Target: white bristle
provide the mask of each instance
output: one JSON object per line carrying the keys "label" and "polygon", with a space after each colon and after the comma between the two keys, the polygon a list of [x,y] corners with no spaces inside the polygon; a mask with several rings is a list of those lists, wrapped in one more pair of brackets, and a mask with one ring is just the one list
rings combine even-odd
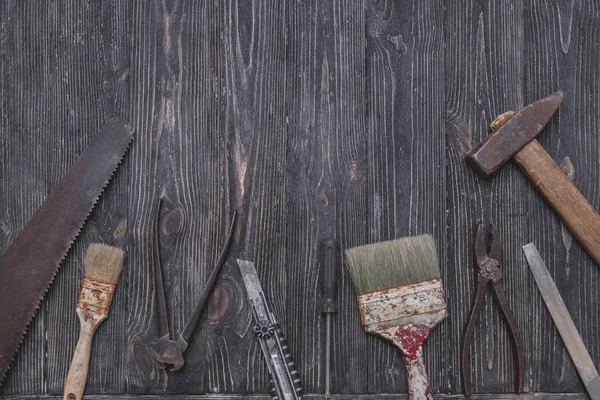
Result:
{"label": "white bristle", "polygon": [[434,239],[429,235],[420,235],[422,236],[409,237],[357,247],[346,250],[345,254],[349,272],[359,295],[366,293],[420,282],[440,277],[437,254]]}
{"label": "white bristle", "polygon": [[123,262],[124,254],[123,250],[118,248],[98,243],[94,243],[89,246],[84,260],[85,268],[85,278],[107,283],[116,284],[119,280]]}

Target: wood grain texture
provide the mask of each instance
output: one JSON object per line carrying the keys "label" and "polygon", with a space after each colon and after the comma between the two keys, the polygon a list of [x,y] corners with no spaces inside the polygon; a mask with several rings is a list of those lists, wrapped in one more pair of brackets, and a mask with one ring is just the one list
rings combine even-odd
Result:
{"label": "wood grain texture", "polygon": [[[238,235],[231,249],[232,258],[246,259],[254,262],[265,293],[272,310],[286,335],[294,329],[287,320],[288,287],[291,271],[285,260],[285,174],[287,131],[286,126],[286,46],[287,40],[286,17],[287,3],[274,0],[260,2],[224,1],[222,19],[217,21],[222,39],[224,56],[226,60],[221,90],[225,95],[225,111],[226,115],[225,134],[230,140],[229,152],[233,155],[228,169],[231,177],[230,198],[239,212]],[[237,265],[233,262],[225,292],[232,293],[232,302],[224,317],[230,322],[227,330],[222,326],[212,325],[208,385],[209,391],[231,393],[268,393],[266,364],[252,332],[251,312]]]}
{"label": "wood grain texture", "polygon": [[[461,395],[436,395],[434,399],[461,399],[484,400],[582,400],[590,399],[586,393],[532,393],[534,392],[519,395],[513,394],[490,394],[474,395],[468,398]],[[272,398],[268,395],[244,395],[238,394],[234,395],[228,394],[219,395],[217,394],[195,395],[177,395],[163,394],[161,395],[123,395],[118,397],[118,399],[125,400],[228,400],[232,399],[237,400],[269,400]],[[355,394],[350,394],[332,395],[332,400],[383,400],[387,399],[400,400],[408,399],[408,395],[402,394],[380,394],[373,395],[365,394],[361,395]],[[26,396],[16,395],[3,398],[9,400],[62,399],[62,397],[41,395],[39,396]],[[115,399],[114,395],[91,395],[84,398],[87,400],[96,400]],[[324,397],[320,394],[314,394],[310,395],[303,395],[302,399],[321,399]]]}
{"label": "wood grain texture", "polygon": [[[137,3],[134,7],[139,19],[135,23],[136,38],[133,85],[137,95],[134,104],[148,105],[134,108],[132,118],[140,132],[136,145],[141,157],[132,174],[140,177],[131,190],[130,219],[139,221],[132,231],[132,258],[138,266],[148,266],[149,226],[146,222],[155,197],[162,191],[173,204],[167,218],[175,222],[167,245],[163,242],[163,264],[166,276],[167,298],[172,300],[173,332],[179,332],[197,299],[222,242],[229,218],[231,204],[241,212],[235,242],[230,252],[237,257],[255,261],[274,310],[285,330],[286,283],[283,257],[284,201],[285,127],[283,91],[276,90],[285,86],[285,7],[277,2],[271,4],[174,2],[167,3]],[[267,391],[265,363],[250,332],[250,313],[237,269],[234,263],[224,274],[223,283],[216,291],[220,303],[210,305],[209,340],[204,333],[191,344],[185,358],[192,363],[176,374],[164,374],[152,361],[153,324],[152,319],[153,297],[147,271],[140,269],[131,278],[145,283],[133,298],[140,313],[130,322],[129,335],[135,348],[129,363],[129,381],[133,392],[165,390],[182,393]],[[248,376],[247,365],[255,365],[254,374]],[[163,231],[171,228],[163,223]]]}
{"label": "wood grain texture", "polygon": [[[368,1],[367,12],[366,84],[368,143],[369,243],[428,233],[432,234],[437,244],[439,260],[445,260],[445,161],[444,96],[443,3],[439,1],[413,1],[387,2]],[[407,391],[407,378],[403,360],[397,349],[379,338],[369,338],[369,392],[396,392],[403,393]],[[443,387],[448,379],[445,339],[448,324],[444,322],[432,331],[424,352],[426,368],[434,393],[448,390]]]}
{"label": "wood grain texture", "polygon": [[[327,237],[337,238],[346,247],[364,243],[366,236],[366,210],[367,204],[365,167],[366,157],[364,117],[364,50],[362,44],[364,36],[363,16],[365,4],[355,1],[327,1],[321,2],[303,1],[288,9],[288,79],[287,90],[289,127],[287,140],[286,203],[287,226],[286,233],[286,263],[293,272],[287,282],[289,289],[288,313],[289,323],[288,339],[299,369],[305,393],[323,393],[325,380],[324,359],[325,333],[319,285],[320,265],[320,242]],[[367,379],[368,373],[366,336],[360,322],[352,283],[342,268],[340,256],[339,272],[338,312],[334,317],[332,352],[332,392],[363,393],[367,391]]]}
{"label": "wood grain texture", "polygon": [[[528,276],[522,266],[522,257],[519,244],[527,242],[527,231],[543,228],[529,224],[527,203],[521,194],[531,189],[526,179],[513,164],[506,165],[488,181],[481,180],[467,166],[463,158],[469,150],[487,136],[490,124],[496,116],[509,109],[517,109],[523,106],[523,32],[524,16],[523,5],[520,1],[494,2],[466,1],[459,6],[453,2],[446,2],[446,96],[448,211],[448,266],[452,269],[446,282],[450,308],[449,363],[449,388],[452,393],[462,392],[459,352],[475,289],[475,273],[473,242],[477,222],[494,222],[498,226],[504,250],[504,287],[510,304],[524,339],[531,337],[532,322],[530,317]],[[507,326],[498,307],[489,295],[476,330],[471,352],[471,378],[475,392],[514,392],[514,372],[513,351]],[[530,350],[526,344],[526,371],[543,367],[529,365]],[[526,377],[525,390],[529,390],[530,378]]]}
{"label": "wood grain texture", "polygon": [[[0,251],[4,252],[40,206],[49,193],[48,182],[52,179],[50,170],[52,150],[58,139],[42,128],[52,115],[50,111],[52,100],[50,91],[43,83],[51,71],[50,64],[38,62],[51,54],[51,39],[44,35],[44,30],[53,23],[35,6],[25,11],[18,9],[13,2],[3,2],[0,6],[0,144],[2,151],[0,170]],[[2,386],[2,394],[21,393],[42,393],[44,388],[44,336],[46,313],[42,306],[30,327],[13,364]],[[22,52],[24,57],[13,57],[18,52]],[[36,21],[35,27],[31,23],[32,19]],[[32,60],[39,61],[32,65]]]}
{"label": "wood grain texture", "polygon": [[[12,18],[1,25],[8,30],[2,34],[7,65],[4,76],[9,85],[2,92],[10,95],[10,102],[5,102],[6,125],[2,131],[2,138],[11,137],[14,146],[19,135],[23,141],[15,155],[21,158],[19,164],[2,163],[8,169],[1,174],[12,188],[3,192],[35,200],[35,205],[28,201],[4,199],[2,203],[16,208],[12,214],[16,216],[33,213],[98,131],[101,124],[107,119],[114,116],[122,117],[126,94],[118,80],[127,65],[128,51],[119,52],[127,33],[118,18],[110,16],[105,26],[90,21],[102,21],[105,15],[122,12],[119,3],[97,7],[85,4],[72,5],[65,2],[39,3],[34,7],[20,8],[16,3],[9,3],[5,15]],[[38,341],[38,350],[28,347],[26,338],[23,356],[18,358],[27,364],[15,364],[16,373],[11,375],[3,391],[37,392],[41,391],[62,392],[62,385],[76,339],[75,295],[80,281],[77,271],[82,249],[93,221],[106,211],[101,204],[82,234],[84,238],[75,245],[64,262],[37,318],[30,336]],[[116,361],[124,349],[124,341],[98,345],[97,352],[106,354],[106,360],[99,356],[91,370],[96,374],[89,384],[90,389],[108,385],[119,391],[118,380],[107,360]],[[15,236],[22,228],[20,220],[9,220],[5,224],[5,232]],[[21,367],[28,372],[29,378],[19,377],[18,372]],[[101,230],[109,230],[105,220]],[[37,326],[45,326],[45,331],[37,331]],[[115,190],[109,196],[116,200]],[[40,380],[34,377],[38,369]],[[8,132],[19,133],[8,137]],[[36,356],[31,360],[27,354]]]}
{"label": "wood grain texture", "polygon": [[[128,69],[127,12],[126,2],[104,3],[77,3],[59,2],[49,6],[48,13],[61,18],[56,20],[53,29],[57,38],[54,43],[58,46],[55,94],[56,116],[64,116],[53,123],[57,132],[66,132],[58,138],[63,146],[64,160],[55,164],[63,171],[55,177],[57,182],[97,133],[104,122],[111,117],[125,118],[127,112],[129,92],[127,82],[122,81],[122,74]],[[125,234],[127,227],[126,213],[122,206],[126,201],[127,165],[126,160],[113,178],[91,214],[57,276],[46,303],[48,312],[47,343],[46,392],[54,394],[63,393],[63,386],[78,338],[78,321],[75,311],[77,299],[83,275],[83,259],[89,243],[100,242],[126,248]],[[112,392],[122,392],[125,388],[124,376],[113,365],[124,365],[126,350],[124,326],[126,312],[124,291],[120,282],[114,298],[109,319],[100,327],[96,334],[85,393]],[[92,21],[103,21],[102,26]]]}
{"label": "wood grain texture", "polygon": [[[560,89],[566,93],[563,105],[538,139],[557,163],[569,156],[574,170],[574,182],[596,210],[600,209],[599,80],[600,9],[594,1],[517,0],[331,1],[176,0],[26,3],[9,0],[0,3],[0,251],[4,251],[108,117],[119,116],[135,128],[133,147],[73,247],[29,332],[14,367],[0,389],[0,397],[8,399],[59,398],[78,333],[75,306],[83,271],[82,258],[88,244],[97,240],[127,248],[127,259],[109,317],[97,331],[86,398],[163,399],[173,398],[266,399],[268,391],[266,364],[251,331],[251,314],[235,258],[254,260],[269,301],[287,336],[308,398],[320,398],[323,387],[322,359],[324,340],[318,289],[318,241],[336,235],[344,248],[412,234],[432,233],[436,239],[450,316],[434,330],[425,347],[426,366],[436,398],[463,399],[458,353],[474,291],[473,237],[477,221],[498,223],[504,250],[504,285],[525,343],[528,395],[506,394],[514,388],[512,347],[505,322],[493,300],[486,304],[472,347],[472,380],[479,393],[473,399],[585,399],[584,389],[540,297],[521,252],[521,245],[534,241],[554,277],[593,360],[600,360],[597,267],[513,162],[506,165],[489,181],[480,180],[463,162],[467,151],[487,135],[489,123],[501,112],[519,107]],[[389,344],[363,332],[352,283],[342,267],[338,314],[334,317],[333,388],[335,399],[406,398],[406,376],[399,353]],[[165,197],[160,223],[162,258],[171,331],[178,335],[198,299],[225,239],[232,210],[239,209],[239,224],[227,264],[186,354],[186,366],[177,373],[165,373],[154,361],[157,330],[150,252],[153,213],[160,195]]]}
{"label": "wood grain texture", "polygon": [[[600,59],[597,49],[600,36],[599,25],[600,11],[596,2],[575,2],[533,1],[525,6],[525,79],[528,102],[559,89],[564,91],[565,97],[556,117],[539,136],[538,141],[558,164],[568,155],[573,165],[574,171],[573,183],[596,210],[600,210],[600,199],[598,190],[600,145],[597,133],[599,128],[598,113],[598,100],[599,90],[597,72]],[[600,355],[597,331],[599,318],[594,309],[599,300],[598,285],[600,274],[595,264],[537,192],[531,190],[527,192],[530,225],[540,227],[530,230],[529,240],[534,242],[545,261],[593,359],[597,361]],[[532,359],[532,390],[547,390],[584,391],[570,358],[533,283],[529,283],[531,300],[529,307],[532,321],[537,321],[527,336],[531,342],[527,343]],[[534,282],[530,276],[527,282]]]}
{"label": "wood grain texture", "polygon": [[515,160],[536,188],[552,207],[560,218],[562,223],[568,228],[569,232],[577,238],[580,244],[596,263],[600,263],[600,216],[553,159],[548,154],[538,141],[534,139],[514,155]]}
{"label": "wood grain texture", "polygon": [[224,119],[217,60],[210,59],[215,55],[209,45],[215,40],[208,33],[215,28],[201,3],[184,1],[174,2],[134,2],[134,35],[132,69],[132,89],[134,93],[131,120],[138,134],[133,145],[129,202],[130,238],[130,264],[128,279],[134,285],[130,287],[127,335],[130,351],[126,369],[129,392],[205,393],[207,378],[207,353],[206,320],[201,320],[185,355],[186,364],[182,370],[174,373],[160,369],[154,359],[158,334],[150,255],[152,227],[151,221],[159,196],[165,197],[159,225],[161,256],[171,334],[173,339],[180,333],[202,292],[207,278],[215,263],[225,238],[231,213],[228,139],[221,124]]}

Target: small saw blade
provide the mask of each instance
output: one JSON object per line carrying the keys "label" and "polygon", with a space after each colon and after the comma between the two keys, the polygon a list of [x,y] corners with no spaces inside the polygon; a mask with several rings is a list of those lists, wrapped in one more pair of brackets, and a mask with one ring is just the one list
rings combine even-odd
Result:
{"label": "small saw blade", "polygon": [[100,195],[120,163],[132,139],[132,131],[117,119],[111,119],[104,125],[99,133],[81,155],[14,241],[0,259],[0,352],[0,384],[4,378],[24,336],[27,328],[33,318],[61,263],[78,234]]}

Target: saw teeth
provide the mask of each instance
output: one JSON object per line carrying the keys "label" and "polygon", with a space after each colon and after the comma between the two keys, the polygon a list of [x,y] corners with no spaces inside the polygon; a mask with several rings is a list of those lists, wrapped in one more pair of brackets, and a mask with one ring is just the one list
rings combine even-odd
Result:
{"label": "saw teeth", "polygon": [[37,304],[32,314],[30,314],[29,319],[21,336],[18,347],[11,357],[11,360],[7,367],[0,377],[0,386],[8,374],[8,371],[12,369],[17,355],[23,343],[24,338],[32,322],[40,307],[41,303],[46,296],[57,274],[61,264],[65,259],[88,219],[95,208],[99,199],[120,166],[125,156],[128,152],[130,146],[133,139],[133,129],[129,125],[125,125],[125,129],[129,132],[129,137],[124,151],[122,155],[109,177],[101,188],[99,193],[96,197],[87,215],[69,243],[67,249],[56,265],[54,272],[43,294],[39,299]]}

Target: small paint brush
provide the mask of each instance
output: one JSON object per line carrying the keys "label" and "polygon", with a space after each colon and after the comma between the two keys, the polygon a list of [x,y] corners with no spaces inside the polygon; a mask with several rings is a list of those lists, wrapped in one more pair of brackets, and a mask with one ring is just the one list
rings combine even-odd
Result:
{"label": "small paint brush", "polygon": [[80,321],[80,336],[67,376],[64,389],[64,400],[81,400],[87,380],[93,337],[97,328],[108,316],[115,288],[120,276],[123,262],[124,252],[118,248],[97,243],[93,243],[87,250],[84,262],[85,272],[77,304],[76,312]]}
{"label": "small paint brush", "polygon": [[443,290],[434,240],[429,234],[367,245],[346,250],[347,265],[358,295],[357,299],[363,325],[368,333],[380,336],[390,341],[401,350],[407,370],[410,399],[433,399],[423,360],[423,344],[429,334],[430,330],[448,315]]}

